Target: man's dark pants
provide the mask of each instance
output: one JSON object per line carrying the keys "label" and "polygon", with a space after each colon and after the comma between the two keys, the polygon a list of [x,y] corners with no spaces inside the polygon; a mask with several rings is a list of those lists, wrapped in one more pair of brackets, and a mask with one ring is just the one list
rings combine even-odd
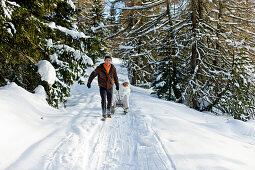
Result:
{"label": "man's dark pants", "polygon": [[[106,114],[106,111],[109,116],[111,113],[110,111],[112,103],[113,89],[113,88],[108,89],[101,87],[100,88],[101,101],[102,113],[105,118]],[[107,103],[106,105],[106,101],[107,99]]]}

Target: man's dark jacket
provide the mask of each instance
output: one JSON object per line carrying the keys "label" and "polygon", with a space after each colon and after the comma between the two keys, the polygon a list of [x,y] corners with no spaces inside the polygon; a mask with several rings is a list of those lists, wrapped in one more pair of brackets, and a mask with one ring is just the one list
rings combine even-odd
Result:
{"label": "man's dark jacket", "polygon": [[116,87],[119,87],[118,77],[117,76],[117,72],[115,67],[112,63],[109,72],[109,74],[107,74],[107,72],[105,68],[104,67],[104,63],[102,63],[92,72],[88,80],[88,83],[91,84],[91,83],[96,76],[98,76],[98,85],[101,87],[108,89],[112,88],[115,82]]}

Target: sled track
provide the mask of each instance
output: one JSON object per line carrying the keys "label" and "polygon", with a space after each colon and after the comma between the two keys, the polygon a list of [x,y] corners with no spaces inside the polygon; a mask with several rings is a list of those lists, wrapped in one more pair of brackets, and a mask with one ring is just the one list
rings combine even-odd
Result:
{"label": "sled track", "polygon": [[[136,107],[134,103],[131,103],[131,108],[134,108],[125,116],[122,109],[118,109],[116,113],[111,118],[107,118],[106,121],[101,121],[101,115],[95,110],[89,110],[98,102],[96,96],[91,94],[85,99],[87,100],[84,104],[73,106],[80,108],[80,113],[73,116],[72,120],[69,123],[69,128],[66,129],[66,135],[46,158],[47,158],[43,169],[62,169],[103,170],[135,170],[140,169],[155,170],[159,169],[164,170],[176,169],[174,164],[171,158],[167,152],[158,134],[153,129],[150,121],[145,118],[140,112],[140,109]],[[91,104],[86,104],[89,100]]]}
{"label": "sled track", "polygon": [[154,170],[159,169],[165,170],[164,169],[168,170],[171,169],[176,169],[174,164],[170,156],[169,156],[164,148],[164,146],[156,132],[152,129],[150,122],[151,121],[145,121],[144,118],[139,116],[139,111],[138,109],[137,114],[135,119],[136,121],[136,128],[139,129],[138,134],[138,142],[137,146],[138,150],[137,156],[138,154],[140,164],[138,169],[150,169]]}
{"label": "sled track", "polygon": [[108,170],[113,169],[127,169],[131,170],[142,169],[175,169],[173,162],[164,149],[164,147],[156,133],[150,129],[148,124],[138,125],[139,121],[135,120],[138,118],[134,114],[130,113],[123,115],[117,113],[110,119],[108,118],[101,126],[97,132],[90,141],[92,147],[86,164],[88,169],[98,169],[96,170],[104,169]]}

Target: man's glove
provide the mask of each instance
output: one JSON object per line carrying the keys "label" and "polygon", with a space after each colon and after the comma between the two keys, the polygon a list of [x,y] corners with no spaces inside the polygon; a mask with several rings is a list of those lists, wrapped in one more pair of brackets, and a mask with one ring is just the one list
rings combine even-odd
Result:
{"label": "man's glove", "polygon": [[87,83],[87,87],[90,88],[91,88],[91,84],[89,83]]}
{"label": "man's glove", "polygon": [[119,86],[116,86],[116,90],[119,90]]}

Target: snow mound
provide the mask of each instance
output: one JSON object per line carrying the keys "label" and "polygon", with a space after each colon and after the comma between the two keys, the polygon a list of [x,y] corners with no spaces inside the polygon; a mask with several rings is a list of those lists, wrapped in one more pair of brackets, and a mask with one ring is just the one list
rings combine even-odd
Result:
{"label": "snow mound", "polygon": [[38,71],[41,76],[41,80],[43,81],[47,81],[50,85],[54,84],[54,83],[56,79],[56,74],[55,69],[49,61],[45,60],[40,60],[42,61],[39,61],[37,65],[38,67]]}
{"label": "snow mound", "polygon": [[228,123],[233,132],[240,136],[253,137],[255,137],[255,124],[251,122],[253,121],[247,122],[243,122],[239,120],[230,120],[226,123]]}
{"label": "snow mound", "polygon": [[43,86],[41,85],[40,85],[34,89],[35,94],[36,94],[41,97],[41,98],[46,99],[47,95]]}
{"label": "snow mound", "polygon": [[33,94],[25,90],[14,83],[10,84],[0,88],[0,135],[1,133],[0,148],[1,153],[0,156],[0,169],[8,169],[11,163],[12,163],[19,159],[21,155],[25,153],[26,150],[56,129],[57,126],[55,122],[47,118],[47,121],[41,119],[42,116],[46,116],[45,113],[51,113],[55,115],[59,114],[60,111],[50,107],[47,103],[46,100],[40,97],[39,91],[41,91],[43,87],[39,87],[35,90],[39,93]]}

